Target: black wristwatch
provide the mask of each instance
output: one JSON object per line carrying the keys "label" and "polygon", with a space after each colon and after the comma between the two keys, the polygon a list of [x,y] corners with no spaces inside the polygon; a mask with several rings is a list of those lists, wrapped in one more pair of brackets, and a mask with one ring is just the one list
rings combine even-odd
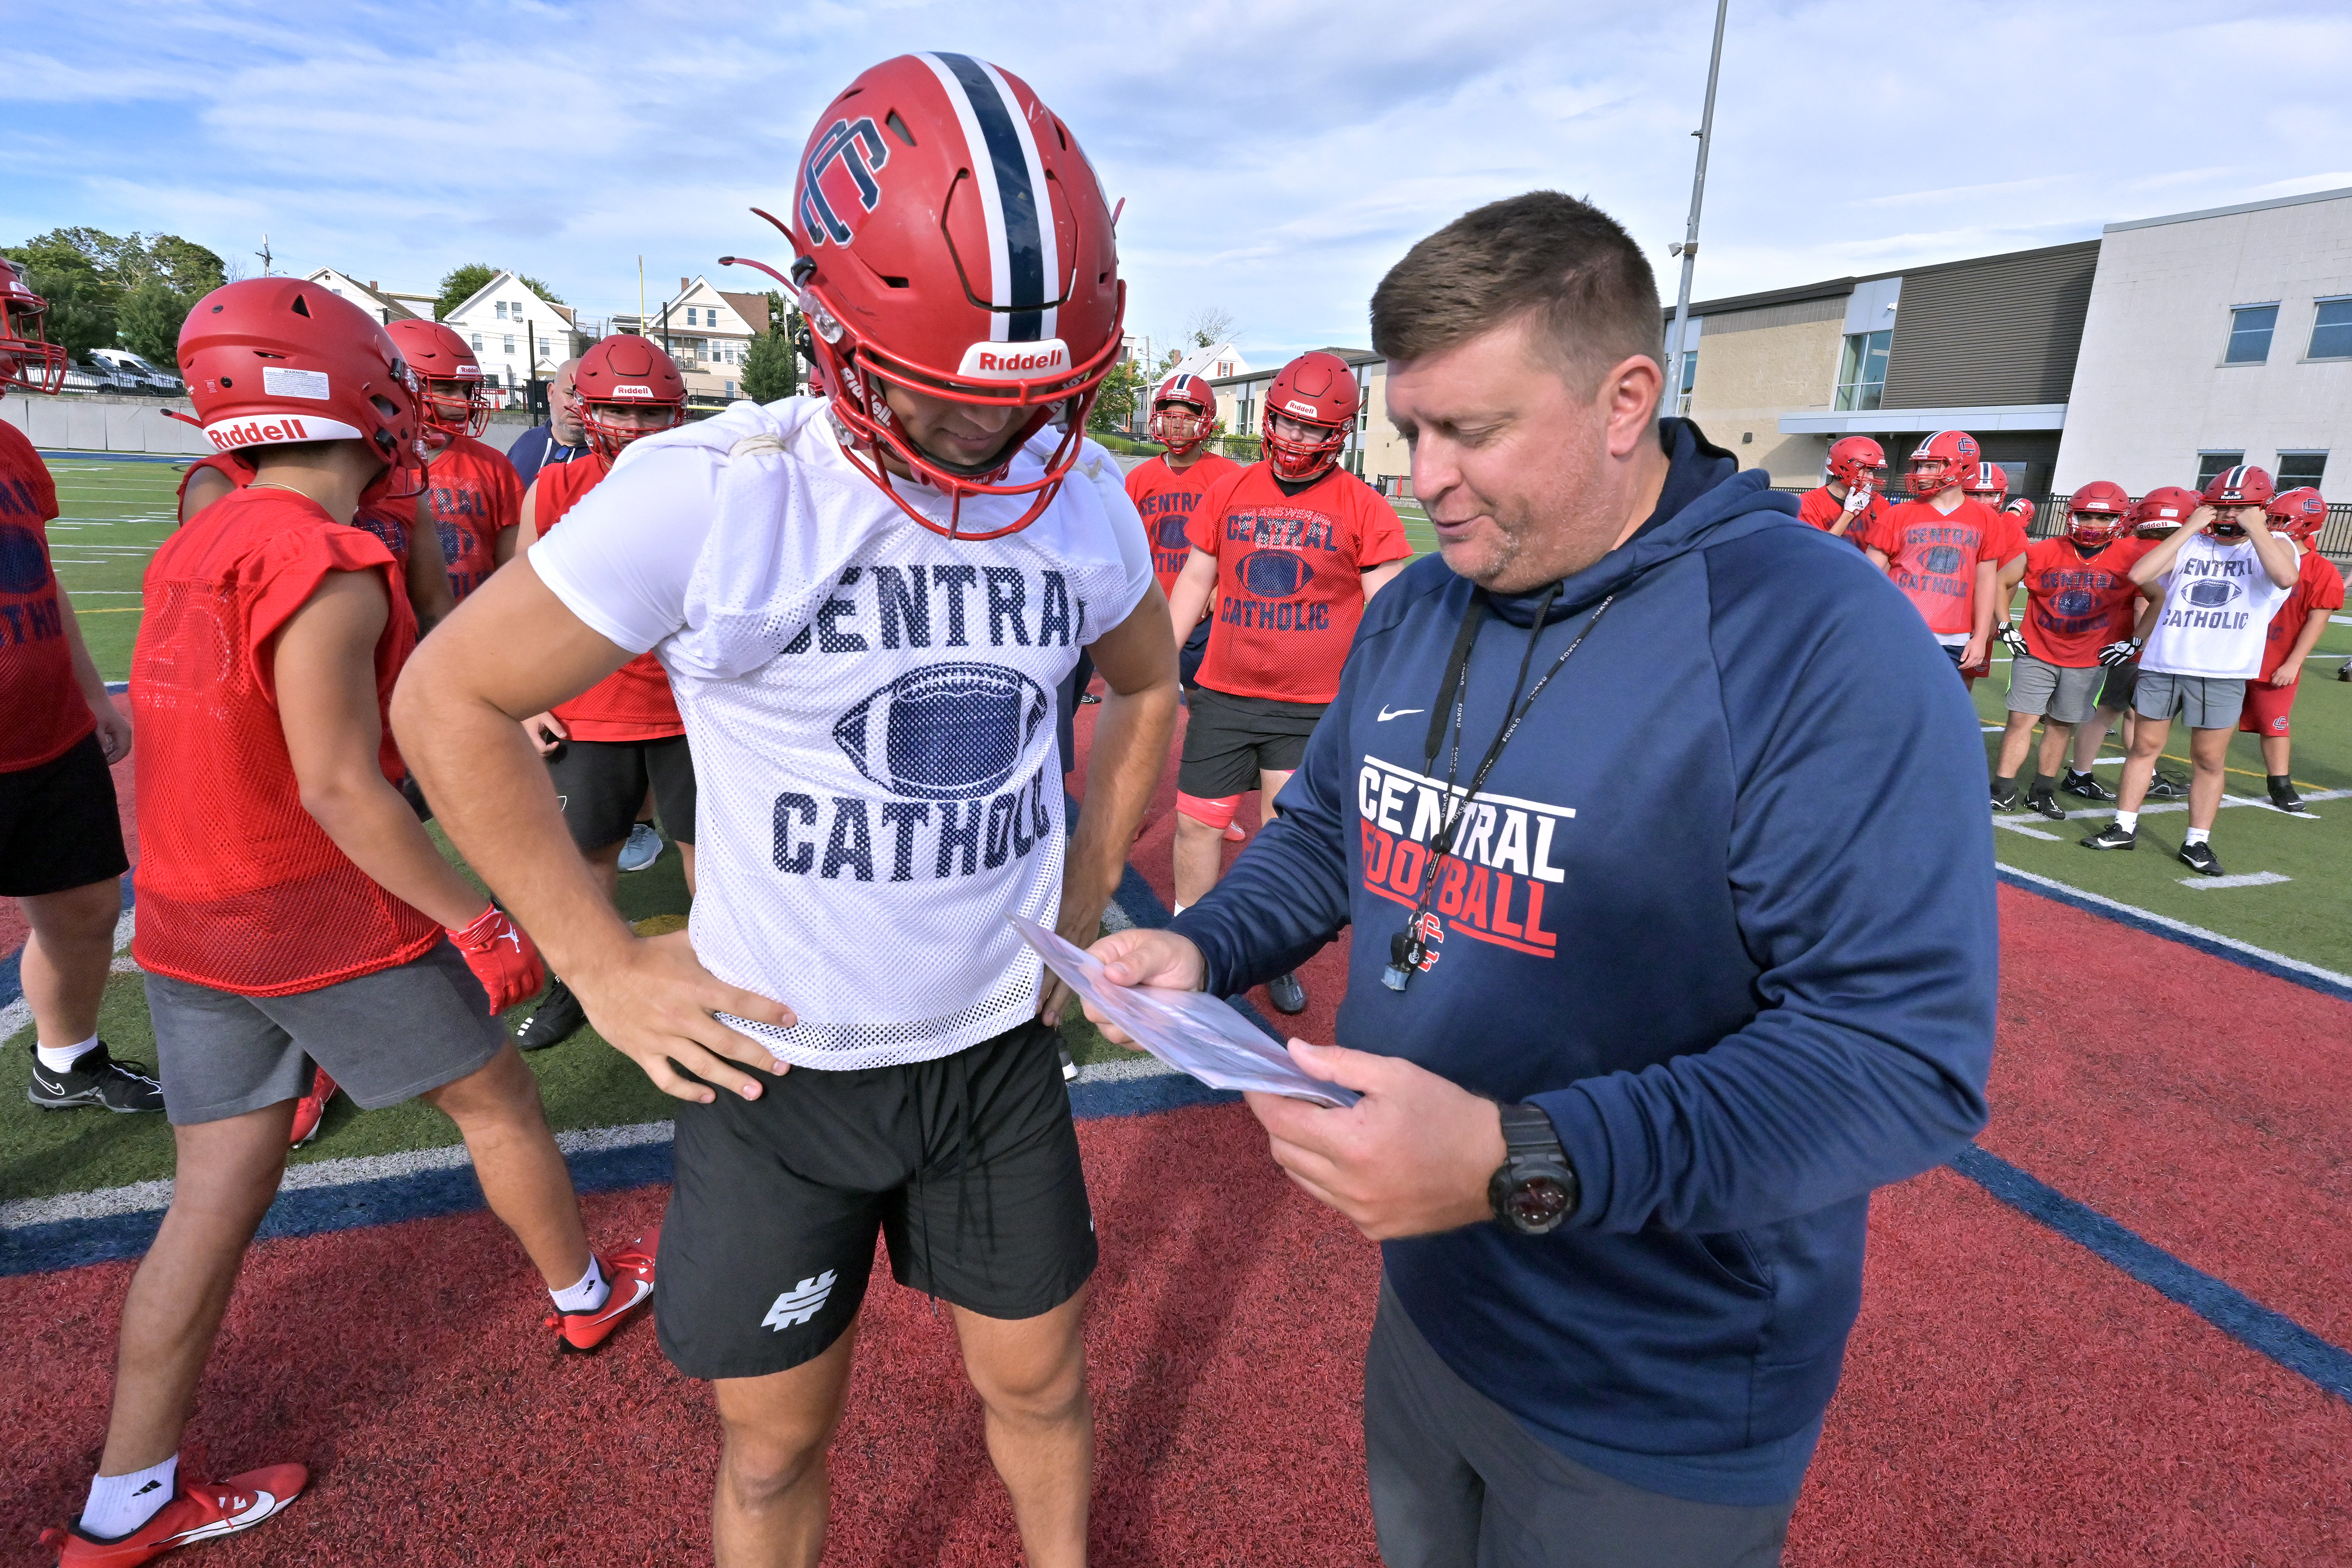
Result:
{"label": "black wristwatch", "polygon": [[1528,1103],[1499,1105],[1501,1127],[1507,1148],[1506,1159],[1490,1178],[1489,1196],[1496,1222],[1521,1234],[1540,1235],[1555,1230],[1579,1207],[1580,1185],[1549,1116],[1540,1107]]}

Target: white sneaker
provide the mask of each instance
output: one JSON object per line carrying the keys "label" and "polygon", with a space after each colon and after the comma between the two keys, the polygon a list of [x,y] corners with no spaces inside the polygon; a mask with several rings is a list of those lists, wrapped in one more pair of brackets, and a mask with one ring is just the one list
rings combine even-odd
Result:
{"label": "white sneaker", "polygon": [[658,859],[664,843],[658,831],[650,823],[640,821],[634,825],[619,856],[618,870],[626,873],[639,872],[649,867]]}

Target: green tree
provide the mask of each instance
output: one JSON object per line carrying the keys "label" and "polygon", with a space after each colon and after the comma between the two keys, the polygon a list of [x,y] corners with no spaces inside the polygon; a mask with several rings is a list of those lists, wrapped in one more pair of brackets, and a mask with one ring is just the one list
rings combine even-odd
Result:
{"label": "green tree", "polygon": [[742,382],[743,396],[762,404],[794,396],[798,391],[798,357],[793,335],[799,321],[798,313],[786,305],[779,292],[768,292],[768,328],[752,340],[745,354]]}
{"label": "green tree", "polygon": [[1127,430],[1145,385],[1144,377],[1133,360],[1123,360],[1112,367],[1100,382],[1088,418],[1088,429],[1097,433]]}
{"label": "green tree", "polygon": [[542,298],[552,304],[568,305],[566,301],[547,284],[529,275],[517,274],[519,280]]}
{"label": "green tree", "polygon": [[26,286],[49,303],[46,329],[49,340],[63,345],[70,357],[79,361],[95,348],[113,347],[117,339],[116,300],[119,291],[91,256],[64,235],[92,231],[58,231],[4,252],[25,267]]}
{"label": "green tree", "polygon": [[441,319],[491,281],[497,275],[498,269],[479,263],[462,265],[446,273],[439,281],[437,298],[434,308],[435,319]]}
{"label": "green tree", "polygon": [[170,367],[175,359],[178,336],[194,302],[170,287],[159,277],[151,277],[121,293],[115,308],[121,345],[161,367]]}
{"label": "green tree", "polygon": [[190,308],[205,294],[225,285],[227,280],[222,257],[206,247],[173,235],[158,234],[149,237],[146,249],[148,258],[158,277]]}

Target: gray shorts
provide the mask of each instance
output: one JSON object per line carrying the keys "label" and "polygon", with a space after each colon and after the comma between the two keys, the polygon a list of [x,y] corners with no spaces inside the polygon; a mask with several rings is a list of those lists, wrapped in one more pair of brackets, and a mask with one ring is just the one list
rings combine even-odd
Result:
{"label": "gray shorts", "polygon": [[1778,1568],[1795,1502],[1749,1507],[1692,1502],[1646,1491],[1580,1465],[1537,1439],[1507,1411],[1464,1382],[1429,1346],[1383,1281],[1367,1357],[1364,1413],[1368,1476],[1381,1556],[1390,1568]]}
{"label": "gray shorts", "polygon": [[2078,668],[2054,665],[2028,654],[2019,654],[2013,659],[2006,705],[2010,713],[2044,716],[2055,723],[2075,725],[2089,717],[2105,672],[2098,664]]}
{"label": "gray shorts", "polygon": [[2144,717],[2160,720],[2181,718],[2193,729],[2235,729],[2240,722],[2247,683],[2242,679],[2225,679],[2142,670],[2133,699],[2133,711]]}
{"label": "gray shorts", "polygon": [[175,1125],[219,1121],[302,1096],[310,1088],[310,1062],[316,1061],[362,1108],[380,1110],[460,1079],[488,1064],[509,1041],[504,1025],[488,1012],[488,993],[446,939],[411,962],[310,991],[278,997],[247,997],[152,973],[144,977],[168,1120]]}

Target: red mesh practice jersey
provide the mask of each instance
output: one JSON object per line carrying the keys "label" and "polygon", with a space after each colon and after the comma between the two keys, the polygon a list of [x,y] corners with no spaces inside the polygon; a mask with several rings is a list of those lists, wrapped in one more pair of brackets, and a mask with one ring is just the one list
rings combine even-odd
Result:
{"label": "red mesh practice jersey", "polygon": [[2132,565],[2152,547],[2152,541],[2119,538],[2085,560],[2070,539],[2061,537],[2034,541],[2026,549],[2024,636],[2031,655],[2051,664],[2080,668],[2095,664],[2100,649],[2130,636],[2143,595],[2128,578]]}
{"label": "red mesh practice jersey", "polygon": [[[403,501],[363,505],[352,524],[373,535],[394,556],[404,580],[410,548],[411,529],[404,510],[413,503]],[[189,483],[200,469],[211,469],[227,478],[240,491],[256,480],[256,470],[227,454],[215,454],[192,462],[179,482],[176,494],[184,499]]]}
{"label": "red mesh practice jersey", "polygon": [[2324,614],[2342,608],[2346,602],[2345,583],[2336,567],[2315,550],[2305,549],[2302,553],[2296,583],[2286,600],[2269,622],[2259,679],[2266,681],[2274,674],[2300,635],[2309,615],[2315,612]]}
{"label": "red mesh practice jersey", "polygon": [[[637,741],[683,735],[686,730],[664,669],[651,653],[637,655],[586,692],[552,710],[574,738],[591,741]],[[535,482],[534,522],[541,536],[552,528],[579,499],[604,477],[608,470],[602,459],[593,458],[542,468]]]}
{"label": "red mesh practice jersey", "polygon": [[1920,611],[1930,631],[1939,636],[1966,635],[1973,631],[1975,570],[1979,560],[2000,560],[2006,534],[1990,507],[1966,498],[1948,515],[1920,500],[1892,505],[1874,525],[1868,543],[1887,556],[1889,577]]}
{"label": "red mesh practice jersey", "polygon": [[1202,455],[1181,475],[1171,470],[1162,456],[1152,456],[1126,476],[1125,489],[1139,512],[1151,549],[1155,576],[1163,594],[1170,594],[1190,554],[1187,528],[1204,496],[1220,482],[1238,473],[1241,465],[1227,458],[1212,454]]}
{"label": "red mesh practice jersey", "polygon": [[2026,552],[2029,547],[2029,538],[2023,519],[2010,512],[1988,507],[1993,514],[1994,528],[1990,537],[1995,551],[1991,558],[2004,565]]}
{"label": "red mesh practice jersey", "polygon": [[54,760],[95,729],[95,719],[74,677],[64,609],[47,544],[46,525],[58,515],[54,481],[29,440],[13,425],[0,421],[0,772],[19,771]]}
{"label": "red mesh practice jersey", "polygon": [[1213,626],[1198,681],[1219,693],[1306,704],[1327,704],[1335,698],[1344,661],[1363,609],[1361,571],[1412,554],[1395,511],[1378,494],[1352,475],[1337,468],[1295,496],[1286,496],[1265,463],[1242,467],[1215,486],[1195,511],[1186,534],[1191,546],[1218,558],[1219,574]]}
{"label": "red mesh practice jersey", "polygon": [[212,470],[228,480],[234,488],[242,488],[254,477],[254,470],[239,460],[226,454],[215,454],[193,461],[183,474],[175,493],[175,508],[184,502],[188,486],[200,470]]}
{"label": "red mesh practice jersey", "polygon": [[[1805,493],[1800,499],[1799,515],[1801,520],[1821,530],[1827,532],[1843,513],[1843,502],[1823,486]],[[1890,507],[1883,494],[1874,494],[1862,516],[1842,535],[1858,548],[1863,548],[1869,532]]]}
{"label": "red mesh practice jersey", "polygon": [[511,462],[503,454],[469,435],[458,434],[432,462],[419,503],[436,528],[444,555],[452,595],[461,602],[494,570],[497,539],[503,529],[519,525],[524,486]]}
{"label": "red mesh practice jersey", "polygon": [[[150,564],[130,687],[136,733],[137,820],[142,854],[135,876],[140,915],[133,953],[142,968],[223,990],[262,997],[308,991],[415,959],[442,938],[440,925],[381,887],[346,856],[304,809],[284,737],[274,685],[273,639],[331,571],[376,571],[385,582],[391,615],[373,655],[380,721],[383,718],[399,669],[415,642],[415,624],[395,562],[378,538],[334,522],[307,497],[269,487],[245,489],[215,504],[166,539]],[[400,776],[387,722],[381,759],[387,779]]]}

